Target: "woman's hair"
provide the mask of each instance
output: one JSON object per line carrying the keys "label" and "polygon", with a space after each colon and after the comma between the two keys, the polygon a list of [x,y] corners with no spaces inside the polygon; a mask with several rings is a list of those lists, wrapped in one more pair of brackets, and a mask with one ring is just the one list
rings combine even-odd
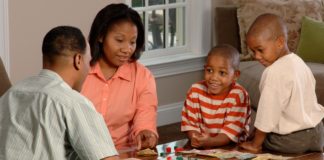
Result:
{"label": "woman's hair", "polygon": [[113,25],[121,21],[129,21],[135,24],[137,28],[138,33],[136,41],[136,48],[131,58],[134,61],[140,59],[142,49],[144,45],[144,39],[145,41],[144,32],[144,27],[140,15],[134,10],[126,5],[121,3],[122,4],[112,4],[108,5],[98,12],[92,24],[89,35],[89,43],[91,50],[91,54],[92,58],[89,64],[94,65],[103,55],[103,46],[102,42],[99,42],[99,39],[105,39],[105,37]]}

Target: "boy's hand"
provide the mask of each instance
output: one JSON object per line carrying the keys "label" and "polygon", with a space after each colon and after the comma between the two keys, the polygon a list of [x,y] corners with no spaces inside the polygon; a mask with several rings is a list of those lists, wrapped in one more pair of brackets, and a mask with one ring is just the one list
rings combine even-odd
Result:
{"label": "boy's hand", "polygon": [[262,145],[258,146],[257,147],[254,143],[253,145],[253,141],[247,141],[249,142],[244,142],[241,144],[239,146],[244,149],[253,153],[260,153],[262,150]]}
{"label": "boy's hand", "polygon": [[154,148],[156,146],[157,142],[157,140],[158,140],[156,135],[151,131],[147,130],[142,130],[142,132],[141,130],[137,136],[136,135],[137,150],[139,150],[147,148]]}
{"label": "boy's hand", "polygon": [[207,134],[199,134],[195,133],[192,135],[191,142],[191,146],[194,147],[199,148],[197,147],[202,147],[207,146],[208,140],[209,142],[210,136]]}

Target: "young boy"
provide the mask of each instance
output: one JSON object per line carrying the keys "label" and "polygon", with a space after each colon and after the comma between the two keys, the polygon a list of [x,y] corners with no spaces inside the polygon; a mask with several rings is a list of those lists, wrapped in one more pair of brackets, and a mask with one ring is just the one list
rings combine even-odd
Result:
{"label": "young boy", "polygon": [[324,108],[317,101],[315,90],[315,80],[311,71],[301,58],[295,54],[290,52],[287,46],[287,29],[282,19],[278,16],[271,14],[263,14],[256,19],[250,28],[247,34],[247,44],[254,54],[256,60],[257,60],[266,67],[261,79],[260,86],[261,97],[260,98],[255,123],[256,130],[254,139],[249,142],[242,143],[241,147],[252,152],[260,152],[262,149],[262,143],[265,148],[271,150],[286,153],[300,153],[308,151],[322,151],[324,142],[324,134],[322,121],[324,114]]}
{"label": "young boy", "polygon": [[236,82],[236,81],[240,74],[239,65],[240,60],[238,51],[233,47],[229,45],[220,45],[211,49],[208,55],[207,60],[205,65],[204,80],[193,84],[187,94],[182,113],[182,118],[181,131],[186,133],[191,143],[191,147],[200,147],[207,148],[226,145],[232,142],[238,142],[245,139],[249,130],[250,113],[250,102],[248,94],[246,90]]}

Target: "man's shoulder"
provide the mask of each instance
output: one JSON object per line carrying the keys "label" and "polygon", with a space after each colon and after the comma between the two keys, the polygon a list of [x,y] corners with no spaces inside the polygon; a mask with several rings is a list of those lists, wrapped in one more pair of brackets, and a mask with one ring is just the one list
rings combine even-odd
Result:
{"label": "man's shoulder", "polygon": [[29,78],[28,78],[18,83],[11,88],[9,92],[13,94],[27,95],[30,97],[42,97],[42,99],[46,99],[62,105],[71,106],[70,104],[87,104],[89,103],[87,99],[82,95],[78,92],[74,90],[67,84],[63,81],[54,79],[47,78],[47,77],[34,76]]}

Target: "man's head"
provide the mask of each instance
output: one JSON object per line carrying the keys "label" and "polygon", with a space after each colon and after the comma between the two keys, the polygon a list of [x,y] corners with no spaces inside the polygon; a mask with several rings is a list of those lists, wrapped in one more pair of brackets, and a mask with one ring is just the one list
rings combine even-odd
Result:
{"label": "man's head", "polygon": [[88,72],[89,68],[90,54],[90,50],[86,41],[82,33],[78,28],[70,26],[59,26],[50,30],[45,36],[43,40],[42,50],[43,56],[43,69],[49,69],[56,72],[75,90],[80,91],[83,82]]}
{"label": "man's head", "polygon": [[287,44],[287,29],[285,24],[282,18],[273,14],[268,13],[258,16],[252,24],[247,34],[247,44],[249,48],[253,51],[255,59],[256,59],[262,64],[267,67],[277,60],[279,58],[289,53],[289,50]]}
{"label": "man's head", "polygon": [[236,80],[239,76],[240,72],[239,71],[239,61],[240,63],[239,52],[235,48],[229,45],[223,44],[224,45],[219,45],[211,49],[208,54],[207,59],[205,66],[205,70],[204,75],[206,83],[208,87],[208,91],[210,94],[219,95],[225,93],[226,93],[230,90],[231,86],[232,83],[236,81]]}

